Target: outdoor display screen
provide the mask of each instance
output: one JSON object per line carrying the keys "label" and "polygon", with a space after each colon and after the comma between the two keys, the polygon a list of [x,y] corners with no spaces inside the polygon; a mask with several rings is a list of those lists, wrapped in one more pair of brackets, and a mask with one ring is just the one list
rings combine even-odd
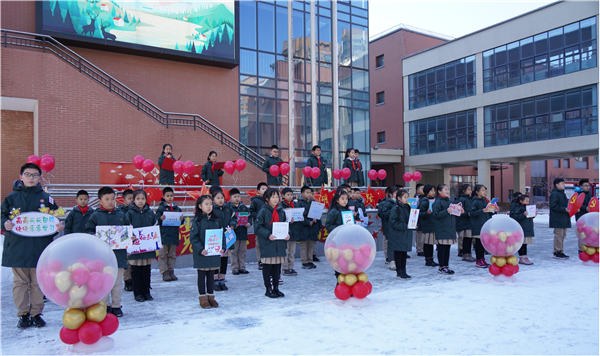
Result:
{"label": "outdoor display screen", "polygon": [[37,18],[38,32],[61,38],[77,41],[94,43],[195,58],[232,63],[237,63],[236,48],[236,40],[235,1],[143,1],[82,0],[78,1],[37,1]]}

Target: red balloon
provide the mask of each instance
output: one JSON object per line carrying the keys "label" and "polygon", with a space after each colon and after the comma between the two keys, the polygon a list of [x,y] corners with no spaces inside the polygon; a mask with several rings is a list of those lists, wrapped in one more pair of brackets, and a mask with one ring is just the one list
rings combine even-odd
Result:
{"label": "red balloon", "polygon": [[41,169],[45,172],[49,172],[52,171],[55,166],[55,161],[47,157],[46,158],[42,158],[39,165]]}
{"label": "red balloon", "polygon": [[489,268],[489,271],[492,275],[497,276],[501,274],[502,272],[502,268],[501,268],[497,265],[494,263],[495,264],[491,264]]}
{"label": "red balloon", "polygon": [[40,164],[40,160],[42,159],[36,155],[32,155],[30,156],[29,156],[26,163],[33,163],[39,166]]}
{"label": "red balloon", "polygon": [[416,172],[412,174],[412,177],[415,182],[419,181],[422,177],[422,174],[418,171],[416,171]]}
{"label": "red balloon", "polygon": [[364,284],[368,287],[369,293],[370,295],[371,293],[373,288],[371,283],[372,282],[368,281]]}
{"label": "red balloon", "polygon": [[403,178],[406,182],[410,182],[412,179],[412,175],[410,173],[406,172],[403,176]]}
{"label": "red balloon", "polygon": [[95,343],[99,341],[102,336],[102,329],[98,323],[89,321],[86,321],[78,330],[78,334],[79,338],[82,343],[90,345]]}
{"label": "red balloon", "polygon": [[70,345],[78,343],[80,340],[78,335],[79,329],[72,330],[67,328],[63,326],[60,331],[59,334],[61,341],[66,344]]}
{"label": "red balloon", "polygon": [[387,175],[387,172],[384,170],[382,169],[377,172],[378,179],[379,178],[381,180],[385,179]]}
{"label": "red balloon", "polygon": [[280,172],[282,175],[286,175],[290,172],[290,168],[289,164],[285,163],[283,163],[280,168]]}
{"label": "red balloon", "polygon": [[369,293],[369,289],[364,282],[356,282],[352,288],[352,295],[358,299],[362,299],[366,297]]}
{"label": "red balloon", "polygon": [[227,173],[233,175],[231,174],[235,173],[235,164],[231,161],[226,161],[224,165],[224,169]]}
{"label": "red balloon", "polygon": [[342,172],[342,176],[344,179],[348,179],[351,175],[351,172],[349,168],[343,168],[341,174]]}
{"label": "red balloon", "polygon": [[113,334],[117,330],[119,326],[119,322],[117,317],[114,314],[108,313],[105,318],[105,319],[98,323],[102,330],[102,336],[108,336]]}
{"label": "red balloon", "polygon": [[508,277],[510,277],[515,274],[515,270],[514,266],[510,265],[511,264],[506,264],[506,265],[502,267],[502,274],[503,274]]}
{"label": "red balloon", "polygon": [[174,172],[178,174],[182,174],[184,171],[184,163],[180,161],[177,161],[173,163],[173,168]]}
{"label": "red balloon", "polygon": [[320,177],[321,173],[320,169],[317,167],[313,167],[312,170],[311,175],[313,179],[316,179]]}
{"label": "red balloon", "polygon": [[592,257],[593,256],[588,255],[585,251],[583,251],[579,253],[579,257],[581,261],[585,262],[589,261]]}
{"label": "red balloon", "polygon": [[147,159],[143,161],[142,169],[146,172],[150,172],[155,168],[154,163],[152,160],[148,159]]}
{"label": "red balloon", "polygon": [[513,273],[516,274],[518,273],[520,269],[519,265],[515,265],[514,268],[515,272]]}
{"label": "red balloon", "polygon": [[308,178],[311,178],[312,176],[312,168],[308,166],[306,166],[305,168],[304,166],[303,172],[304,176]]}
{"label": "red balloon", "polygon": [[141,169],[143,168],[143,164],[145,160],[141,155],[138,155],[133,158],[133,163],[136,169]]}
{"label": "red balloon", "polygon": [[334,292],[336,297],[341,300],[346,300],[350,298],[352,294],[352,288],[348,286],[344,283],[339,283],[335,288]]}
{"label": "red balloon", "polygon": [[341,170],[337,169],[335,169],[334,171],[333,169],[332,175],[334,179],[339,180],[342,178],[342,174]]}
{"label": "red balloon", "polygon": [[600,262],[600,258],[599,253],[595,253],[592,257],[592,259],[595,263],[599,263]]}
{"label": "red balloon", "polygon": [[246,166],[246,161],[242,159],[238,159],[235,163],[235,168],[240,172],[244,170]]}
{"label": "red balloon", "polygon": [[53,156],[49,154],[46,154],[42,156],[41,157],[40,159],[48,158],[52,160],[52,161],[56,161],[55,160]]}
{"label": "red balloon", "polygon": [[369,179],[374,180],[378,179],[377,178],[377,171],[372,169],[372,170],[369,171],[368,174]]}
{"label": "red balloon", "polygon": [[272,165],[269,169],[270,174],[276,177],[279,175],[280,171],[279,167],[276,165]]}
{"label": "red balloon", "polygon": [[195,169],[195,166],[193,162],[191,161],[185,161],[183,165],[184,172],[188,175],[193,173]]}

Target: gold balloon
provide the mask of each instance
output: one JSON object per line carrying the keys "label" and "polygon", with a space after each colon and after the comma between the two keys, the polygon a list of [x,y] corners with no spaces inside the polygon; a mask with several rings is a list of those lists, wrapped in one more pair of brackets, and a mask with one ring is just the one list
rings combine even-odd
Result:
{"label": "gold balloon", "polygon": [[348,272],[354,272],[357,268],[357,267],[356,263],[352,262],[349,263],[347,268]]}
{"label": "gold balloon", "polygon": [[344,274],[340,274],[339,276],[338,274],[337,280],[339,284],[344,283],[345,281],[345,276]]}
{"label": "gold balloon", "polygon": [[507,263],[513,266],[516,266],[518,263],[518,258],[516,256],[512,255],[511,256],[507,258]]}
{"label": "gold balloon", "polygon": [[587,247],[586,245],[582,245],[581,250],[582,251],[586,251]]}
{"label": "gold balloon", "polygon": [[83,302],[81,299],[74,302],[70,300],[68,302],[68,307],[71,309],[79,309],[83,307]]}
{"label": "gold balloon", "polygon": [[107,306],[105,303],[106,302],[101,301],[97,304],[100,304],[104,306],[105,309]]}
{"label": "gold balloon", "polygon": [[353,274],[346,274],[345,277],[345,284],[351,287],[358,281],[357,276]]}
{"label": "gold balloon", "polygon": [[107,310],[106,306],[99,303],[97,303],[87,308],[86,312],[87,320],[89,320],[95,322],[101,322],[105,318],[107,314]]}
{"label": "gold balloon", "polygon": [[116,279],[116,272],[114,268],[110,266],[105,266],[102,271],[103,273],[107,273],[112,275],[114,279],[115,277]]}
{"label": "gold balloon", "polygon": [[492,264],[496,263],[497,259],[497,258],[496,256],[492,256],[490,259],[490,261]]}
{"label": "gold balloon", "polygon": [[592,247],[588,247],[586,250],[586,253],[589,255],[594,255],[596,253],[596,249]]}
{"label": "gold balloon", "polygon": [[496,260],[496,265],[499,267],[503,267],[507,262],[505,258],[503,257],[497,257]]}
{"label": "gold balloon", "polygon": [[59,291],[62,293],[66,292],[71,286],[72,282],[73,282],[71,273],[67,271],[63,271],[56,274],[55,279],[55,284]]}
{"label": "gold balloon", "polygon": [[343,256],[347,261],[351,261],[353,257],[353,251],[349,249],[347,249],[343,251]]}
{"label": "gold balloon", "polygon": [[63,315],[63,319],[62,320],[65,327],[69,329],[74,330],[78,329],[86,320],[86,314],[80,309],[66,309]]}
{"label": "gold balloon", "polygon": [[74,264],[67,268],[68,271],[72,273],[74,270],[80,267],[86,268],[87,271],[87,268],[84,264],[78,262]]}
{"label": "gold balloon", "polygon": [[331,258],[332,260],[337,261],[340,255],[340,250],[336,248],[334,248],[331,252]]}
{"label": "gold balloon", "polygon": [[365,283],[368,282],[368,277],[366,273],[359,273],[357,277],[358,281]]}
{"label": "gold balloon", "polygon": [[81,287],[74,285],[69,289],[69,297],[70,301],[74,304],[78,301],[79,301],[86,295],[88,290],[86,285],[82,285]]}

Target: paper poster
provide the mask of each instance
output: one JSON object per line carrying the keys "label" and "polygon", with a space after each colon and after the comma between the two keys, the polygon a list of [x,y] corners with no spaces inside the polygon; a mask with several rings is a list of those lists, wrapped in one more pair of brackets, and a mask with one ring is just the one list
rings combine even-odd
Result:
{"label": "paper poster", "polygon": [[419,209],[411,209],[409,217],[408,228],[409,229],[416,229],[419,215]]}
{"label": "paper poster", "polygon": [[324,203],[320,203],[315,201],[313,201],[310,206],[310,208],[307,217],[310,219],[314,219],[321,220],[323,212],[325,205]]}
{"label": "paper poster", "polygon": [[461,215],[462,203],[457,203],[459,204],[450,204],[450,207],[452,210],[450,214],[452,215],[459,216]]}
{"label": "paper poster", "polygon": [[409,198],[408,201],[408,203],[412,210],[418,208],[418,199],[414,198]]}
{"label": "paper poster", "polygon": [[429,199],[429,210],[432,210],[432,206],[435,201],[435,199]]}
{"label": "paper poster", "polygon": [[11,220],[13,224],[11,231],[18,235],[28,237],[39,237],[51,235],[57,232],[56,229],[56,225],[61,222],[58,218],[46,213],[34,212],[26,212],[18,215]]}
{"label": "paper poster", "polygon": [[536,205],[527,205],[526,208],[527,213],[528,213],[527,217],[530,218],[532,218],[536,216],[537,214],[537,209]]}
{"label": "paper poster", "polygon": [[162,222],[162,226],[180,226],[182,221],[181,218],[184,214],[181,212],[164,212],[165,219]]}
{"label": "paper poster", "polygon": [[286,218],[287,222],[290,222],[293,217],[294,221],[294,222],[303,221],[304,221],[304,209],[302,208],[292,208],[288,209],[284,209],[285,215],[286,213]]}
{"label": "paper poster", "polygon": [[248,223],[249,213],[247,212],[238,212],[237,214],[236,212],[237,220],[237,226],[243,226],[247,224]]}
{"label": "paper poster", "polygon": [[354,220],[353,213],[352,211],[343,211],[342,214],[342,220],[344,225],[347,224],[354,224]]}
{"label": "paper poster", "polygon": [[169,157],[165,157],[162,164],[161,168],[167,171],[173,171],[173,164],[177,161]]}
{"label": "paper poster", "polygon": [[223,233],[223,229],[210,229],[205,231],[205,245],[204,249],[208,252],[207,256],[217,256],[221,254],[222,247]]}
{"label": "paper poster", "polygon": [[132,235],[133,237],[133,228],[130,224],[129,226],[96,226],[96,232],[95,236],[99,238],[105,242],[113,249],[126,249],[131,247],[133,242]]}
{"label": "paper poster", "polygon": [[231,247],[236,241],[236,237],[235,233],[231,228],[227,228],[225,232],[225,239],[226,249],[232,248]]}
{"label": "paper poster", "polygon": [[358,208],[359,216],[359,218],[362,220],[361,225],[366,228],[368,227],[369,219],[368,214],[366,214],[364,213],[362,208]]}
{"label": "paper poster", "polygon": [[278,240],[284,240],[289,234],[289,223],[287,222],[276,222],[272,223],[272,235]]}
{"label": "paper poster", "polygon": [[137,228],[133,228],[132,236],[133,242],[131,247],[127,248],[127,253],[132,254],[156,251],[161,249],[162,247],[160,230],[159,226],[155,225],[156,226],[152,226]]}
{"label": "paper poster", "polygon": [[484,211],[485,212],[492,212],[492,213],[496,211],[497,207],[495,204],[489,203],[486,207]]}

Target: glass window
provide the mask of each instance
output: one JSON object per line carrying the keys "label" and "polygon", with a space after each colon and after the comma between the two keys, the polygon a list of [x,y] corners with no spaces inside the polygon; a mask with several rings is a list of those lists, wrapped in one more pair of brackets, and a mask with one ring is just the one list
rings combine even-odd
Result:
{"label": "glass window", "polygon": [[353,69],[352,72],[352,76],[353,80],[352,81],[354,90],[367,91],[369,91],[369,75],[368,71]]}
{"label": "glass window", "polygon": [[274,9],[274,5],[267,4],[260,2],[258,5],[258,49],[262,51],[275,52],[275,38]]}
{"label": "glass window", "polygon": [[384,55],[381,55],[376,57],[376,67],[379,68],[384,67]]}
{"label": "glass window", "polygon": [[240,98],[240,139],[242,143],[251,146],[258,146],[257,119],[257,109],[258,99],[255,97],[241,95]]}
{"label": "glass window", "polygon": [[253,75],[257,75],[257,53],[253,51],[240,49],[240,73],[248,74]]}
{"label": "glass window", "polygon": [[575,164],[574,168],[577,169],[588,169],[588,158],[586,157],[575,157]]}
{"label": "glass window", "polygon": [[376,104],[381,104],[385,103],[385,92],[378,92],[376,95]]}
{"label": "glass window", "polygon": [[[303,13],[299,11],[293,10],[293,27],[292,31],[293,51],[293,56],[297,58],[305,58],[305,48],[304,26]],[[280,25],[278,17],[278,29]],[[287,34],[287,27],[286,29],[286,36]],[[287,21],[285,24],[287,25]]]}
{"label": "glass window", "polygon": [[[385,143],[385,131],[382,131],[377,133],[377,142],[378,144],[382,144]],[[412,125],[411,126],[412,128]]]}
{"label": "glass window", "polygon": [[270,142],[276,142],[275,131],[275,108],[276,100],[272,99],[259,98],[258,116],[259,128],[259,141],[258,146],[269,146],[269,144],[274,144]]}
{"label": "glass window", "polygon": [[258,73],[260,76],[273,77],[275,76],[275,69],[276,65],[275,60],[275,55],[266,53],[258,52],[258,63],[259,69]]}
{"label": "glass window", "polygon": [[331,63],[332,59],[331,38],[332,34],[331,19],[326,17],[318,16],[318,29],[319,41],[318,46],[319,60],[323,62]]}
{"label": "glass window", "polygon": [[369,127],[370,119],[369,110],[362,110],[354,109],[352,118],[353,120],[353,147],[357,149],[362,152],[367,152],[369,149],[369,141],[370,131]]}
{"label": "glass window", "polygon": [[[279,54],[283,55],[287,54],[288,33],[287,18],[287,8],[277,7],[276,10],[276,30],[277,28],[276,37],[276,41],[277,45],[276,52]],[[299,21],[299,25],[302,27],[303,21]],[[285,53],[283,52],[285,48]]]}
{"label": "glass window", "polygon": [[411,143],[410,154],[413,155],[460,150],[476,148],[476,110],[470,110],[431,118],[413,121],[410,123]]}
{"label": "glass window", "polygon": [[351,66],[352,50],[352,45],[350,28],[350,24],[342,21],[338,21],[338,32],[337,36],[338,56],[338,62],[340,66]]}
{"label": "glass window", "polygon": [[239,15],[240,29],[240,46],[245,48],[256,49],[256,2],[250,1],[241,1],[239,9],[240,17]]}
{"label": "glass window", "polygon": [[368,69],[368,46],[369,42],[368,33],[368,29],[362,26],[358,26],[353,24],[352,27],[352,59],[353,57],[352,66],[355,67],[364,69]]}

